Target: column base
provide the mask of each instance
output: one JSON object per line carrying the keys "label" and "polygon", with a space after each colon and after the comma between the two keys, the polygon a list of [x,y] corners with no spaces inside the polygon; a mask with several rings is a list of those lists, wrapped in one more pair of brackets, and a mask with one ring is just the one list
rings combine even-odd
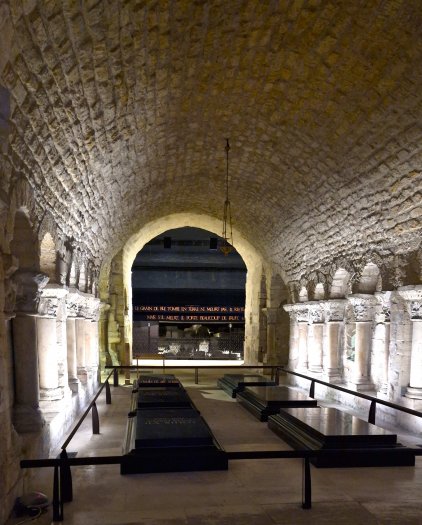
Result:
{"label": "column base", "polygon": [[348,388],[357,392],[374,391],[375,391],[375,386],[368,378],[365,382],[365,380],[361,380],[355,381],[352,380],[347,382],[347,388]]}
{"label": "column base", "polygon": [[87,383],[89,375],[87,368],[83,367],[78,367],[77,371],[77,375],[80,382],[80,383],[85,384]]}
{"label": "column base", "polygon": [[32,407],[28,405],[16,405],[13,410],[13,424],[15,428],[18,433],[24,433],[39,432],[45,424],[45,421],[39,408],[37,407]]}
{"label": "column base", "polygon": [[413,399],[422,399],[422,388],[412,387],[408,386],[406,391],[405,396],[406,397]]}
{"label": "column base", "polygon": [[323,381],[334,384],[338,384],[342,383],[342,377],[340,371],[337,369],[333,369],[331,370],[326,371],[328,370],[323,371],[321,378]]}
{"label": "column base", "polygon": [[47,401],[57,401],[63,399],[64,395],[63,389],[59,387],[55,388],[40,388],[39,396],[40,400]]}
{"label": "column base", "polygon": [[69,378],[68,382],[69,386],[70,389],[72,393],[77,393],[79,389],[79,386],[80,382],[78,378],[74,377],[75,378]]}
{"label": "column base", "polygon": [[321,374],[323,371],[322,366],[316,365],[312,365],[308,367],[309,372],[310,372],[314,374]]}

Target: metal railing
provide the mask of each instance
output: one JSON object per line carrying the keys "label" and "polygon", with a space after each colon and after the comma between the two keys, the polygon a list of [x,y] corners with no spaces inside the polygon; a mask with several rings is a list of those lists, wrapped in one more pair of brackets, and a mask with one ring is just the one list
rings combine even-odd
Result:
{"label": "metal railing", "polygon": [[[111,404],[111,394],[109,380],[112,374],[114,387],[119,385],[118,373],[120,369],[138,370],[138,366],[107,366],[111,371],[61,447],[62,451],[58,458],[21,460],[20,464],[21,468],[53,468],[53,521],[64,521],[63,503],[73,501],[73,493],[71,471],[71,467],[93,465],[99,465],[122,464],[122,456],[109,456],[69,457],[66,451],[68,445],[80,427],[89,412],[92,411],[92,428],[93,434],[99,434],[99,419],[96,401],[105,387],[106,391],[106,404]],[[327,458],[338,453],[338,450],[308,450],[231,451],[226,453],[229,461],[257,459],[281,459],[302,458],[302,509],[310,509],[312,505],[312,489],[310,459]],[[270,369],[272,378],[278,383],[280,371],[295,375],[311,381],[310,397],[314,397],[315,391],[315,383],[317,383],[403,411],[422,418],[422,413],[382,400],[335,385],[295,372],[273,365],[253,365],[230,367],[224,365],[204,366],[184,366],[172,365],[167,368],[182,369],[195,369],[195,384],[199,381],[199,368],[216,369],[233,368],[237,371],[244,369]],[[367,454],[371,456],[377,452],[372,449],[342,449],[343,453],[352,454]],[[422,449],[411,449],[415,456],[422,456]],[[371,405],[369,418],[375,420],[375,410]],[[162,366],[153,365],[146,368],[162,368]]]}
{"label": "metal railing", "polygon": [[141,368],[152,369],[161,369],[164,373],[169,369],[190,369],[194,370],[195,384],[199,384],[199,370],[202,369],[208,370],[213,369],[228,369],[233,370],[233,373],[242,373],[242,370],[254,369],[255,370],[271,370],[271,379],[278,383],[280,370],[284,368],[277,365],[235,365],[231,366],[225,365],[167,365],[163,359],[162,364],[141,366],[137,365],[121,365],[117,366],[113,365],[107,365],[104,369],[114,369],[114,386],[118,386],[118,374],[119,370],[125,370],[136,371],[138,376],[138,372]]}
{"label": "metal railing", "polygon": [[234,359],[239,360],[243,359],[244,334],[231,333],[220,337],[203,336],[167,337],[159,337],[155,336],[147,337],[134,337],[133,344],[133,358],[141,358],[154,356],[169,359]]}
{"label": "metal railing", "polygon": [[297,376],[310,381],[311,383],[308,397],[315,398],[315,384],[317,383],[336,390],[341,391],[359,398],[365,399],[371,402],[368,415],[368,423],[375,424],[376,418],[376,410],[377,404],[383,405],[396,410],[418,417],[422,418],[422,412],[417,411],[385,400],[380,399],[370,395],[348,389],[344,387],[326,382],[310,376],[307,376],[301,373],[289,370],[283,367],[279,368],[285,373]]}

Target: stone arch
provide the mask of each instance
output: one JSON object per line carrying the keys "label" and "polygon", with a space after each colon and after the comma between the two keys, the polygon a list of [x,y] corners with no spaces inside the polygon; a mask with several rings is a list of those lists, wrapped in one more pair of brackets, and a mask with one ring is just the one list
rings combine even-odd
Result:
{"label": "stone arch", "polygon": [[330,298],[343,298],[349,293],[350,287],[350,273],[344,268],[338,268],[334,274],[330,288]]}
{"label": "stone arch", "polygon": [[42,272],[46,274],[49,278],[50,283],[56,281],[56,248],[55,243],[51,235],[47,232],[44,236],[41,242],[40,247],[40,268]]}
{"label": "stone arch", "polygon": [[380,291],[380,271],[377,265],[372,262],[368,262],[364,267],[361,273],[360,278],[357,285],[357,293],[372,294],[376,291]]}
{"label": "stone arch", "polygon": [[323,283],[319,282],[318,282],[315,287],[314,292],[314,299],[317,300],[324,300],[325,298],[325,288]]}
{"label": "stone arch", "polygon": [[271,277],[270,282],[270,286],[269,293],[267,293],[267,305],[274,307],[278,307],[282,304],[287,304],[289,296],[289,291],[287,287],[280,274],[276,273]]}
{"label": "stone arch", "polygon": [[86,264],[87,263],[83,262],[80,265],[79,269],[78,288],[81,292],[86,292],[87,286],[87,269]]}
{"label": "stone arch", "polygon": [[299,302],[307,302],[308,300],[308,291],[306,286],[304,285],[300,288],[299,293]]}
{"label": "stone arch", "polygon": [[36,272],[40,270],[39,246],[37,237],[34,232],[27,212],[24,208],[20,208],[15,215],[13,234],[11,245],[11,252],[18,260],[19,271],[20,270]]}
{"label": "stone arch", "polygon": [[[131,297],[132,293],[131,282],[131,267],[136,255],[143,247],[150,240],[168,230],[184,227],[194,226],[220,235],[221,223],[219,219],[204,214],[186,213],[180,213],[166,216],[148,223],[129,239],[122,250],[122,263],[123,283],[128,292],[129,304],[128,320],[132,317]],[[263,258],[254,247],[240,232],[233,228],[234,243],[236,249],[243,259],[247,268],[245,312],[245,362],[256,363],[258,358],[259,338],[259,299],[264,262]],[[125,327],[125,332],[131,345],[131,327]],[[104,283],[105,279],[101,278],[99,282]],[[101,289],[99,294],[104,295]]]}
{"label": "stone arch", "polygon": [[78,274],[78,267],[76,259],[74,254],[72,254],[71,261],[69,267],[68,285],[73,288],[77,288]]}
{"label": "stone arch", "polygon": [[421,250],[418,252],[414,252],[409,255],[406,259],[405,274],[405,285],[417,285],[422,284],[422,252]]}

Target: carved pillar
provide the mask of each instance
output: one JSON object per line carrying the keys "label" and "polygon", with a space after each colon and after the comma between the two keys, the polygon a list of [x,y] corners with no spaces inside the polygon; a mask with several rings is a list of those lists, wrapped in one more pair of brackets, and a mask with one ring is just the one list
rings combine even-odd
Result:
{"label": "carved pillar", "polygon": [[303,305],[299,305],[301,306],[296,310],[298,323],[298,369],[304,371],[302,372],[307,372],[308,368],[308,323],[309,317],[308,308]]}
{"label": "carved pillar", "polygon": [[376,300],[374,296],[365,294],[357,294],[348,296],[348,300],[352,306],[356,330],[355,333],[355,347],[354,364],[351,377],[349,382],[351,387],[358,391],[370,390],[374,390],[375,387],[370,378],[370,358],[372,338],[372,330],[374,318],[374,308],[376,304]]}
{"label": "carved pillar", "polygon": [[22,271],[17,273],[12,277],[16,287],[16,315],[12,322],[13,334],[13,344],[14,362],[18,364],[15,368],[15,402],[13,418],[15,428],[21,433],[38,431],[43,426],[44,422],[39,406],[39,375],[37,345],[37,311],[40,292],[47,283],[49,278],[45,275],[39,273]]}
{"label": "carved pillar", "polygon": [[294,369],[298,366],[298,343],[299,333],[296,309],[295,310],[295,305],[288,304],[290,305],[283,305],[284,310],[289,313],[290,319],[290,327],[289,350],[289,355],[288,364],[289,368]]}
{"label": "carved pillar", "polygon": [[88,373],[86,365],[86,343],[85,332],[86,320],[81,317],[77,317],[75,321],[76,345],[77,371],[77,375],[81,383],[86,383],[87,381]]}
{"label": "carved pillar", "polygon": [[346,300],[329,300],[323,303],[325,314],[325,332],[323,352],[323,376],[325,381],[332,383],[340,383],[342,379],[342,370],[340,357],[342,328],[346,303]]}
{"label": "carved pillar", "polygon": [[40,315],[37,319],[37,338],[39,369],[40,385],[40,400],[55,401],[63,398],[64,394],[64,390],[59,385],[59,366],[57,342],[57,313],[60,300],[67,294],[67,290],[53,285],[48,285],[41,291],[38,311]]}
{"label": "carved pillar", "polygon": [[76,323],[76,319],[79,315],[80,307],[78,293],[69,293],[66,299],[66,309],[67,313],[66,328],[67,354],[68,376],[68,383],[71,390],[75,393],[78,391],[80,381],[77,374],[77,344]]}
{"label": "carved pillar", "polygon": [[73,392],[77,392],[78,388],[79,380],[77,376],[77,362],[76,339],[76,321],[74,317],[68,317],[66,322],[67,330],[67,352],[68,374],[68,378],[69,386]]}
{"label": "carved pillar", "polygon": [[389,353],[390,339],[390,300],[391,292],[379,292],[374,294],[378,302],[375,315],[375,325],[373,339],[373,356],[372,369],[374,364],[378,370],[372,370],[372,377],[375,377],[379,386],[379,392],[382,396],[386,396],[388,392],[390,351]]}
{"label": "carved pillar", "polygon": [[89,318],[85,327],[86,345],[86,363],[93,376],[96,376],[98,371],[99,356],[98,339],[98,321],[100,314],[100,300],[91,296],[87,301],[88,308],[87,309],[87,315]]}
{"label": "carved pillar", "polygon": [[399,289],[399,294],[405,299],[412,324],[411,347],[410,372],[410,381],[405,396],[414,399],[422,399],[422,285],[412,287],[408,286]]}
{"label": "carved pillar", "polygon": [[307,340],[308,364],[309,371],[318,374],[322,372],[323,368],[323,312],[321,303],[309,305],[309,322]]}

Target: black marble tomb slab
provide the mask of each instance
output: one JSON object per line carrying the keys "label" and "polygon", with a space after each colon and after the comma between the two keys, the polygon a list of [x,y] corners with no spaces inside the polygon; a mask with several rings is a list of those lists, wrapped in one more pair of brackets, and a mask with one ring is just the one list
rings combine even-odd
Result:
{"label": "black marble tomb slab", "polygon": [[146,409],[164,407],[191,407],[192,405],[190,398],[184,389],[164,386],[158,386],[154,388],[146,387],[138,388],[138,394],[137,405],[138,409]]}
{"label": "black marble tomb slab", "polygon": [[162,408],[151,410],[137,410],[137,417],[135,447],[136,449],[148,447],[158,448],[176,446],[201,446],[213,444],[213,439],[209,429],[202,418],[197,411],[191,408]]}
{"label": "black marble tomb slab", "polygon": [[244,390],[248,386],[275,386],[276,382],[269,379],[262,375],[244,374],[225,374],[222,378],[217,379],[217,385],[226,392],[233,398],[236,398],[237,393]]}
{"label": "black marble tomb slab", "polygon": [[[320,467],[350,467],[373,466],[413,466],[415,461],[411,449],[397,445],[397,435],[350,414],[334,408],[290,408],[281,410],[279,414],[270,416],[268,420],[268,427],[296,449],[331,450],[330,455],[312,459],[314,465]],[[359,451],[358,453],[346,452],[351,449]]]}
{"label": "black marble tomb slab", "polygon": [[153,374],[149,375],[139,375],[137,382],[138,387],[159,387],[163,386],[172,387],[180,387],[181,385],[180,381],[172,374]]}
{"label": "black marble tomb slab", "polygon": [[237,400],[261,421],[267,421],[269,415],[278,413],[281,408],[294,407],[317,407],[317,400],[311,398],[291,388],[284,386],[259,386],[251,387],[247,386],[244,391],[237,393]]}

